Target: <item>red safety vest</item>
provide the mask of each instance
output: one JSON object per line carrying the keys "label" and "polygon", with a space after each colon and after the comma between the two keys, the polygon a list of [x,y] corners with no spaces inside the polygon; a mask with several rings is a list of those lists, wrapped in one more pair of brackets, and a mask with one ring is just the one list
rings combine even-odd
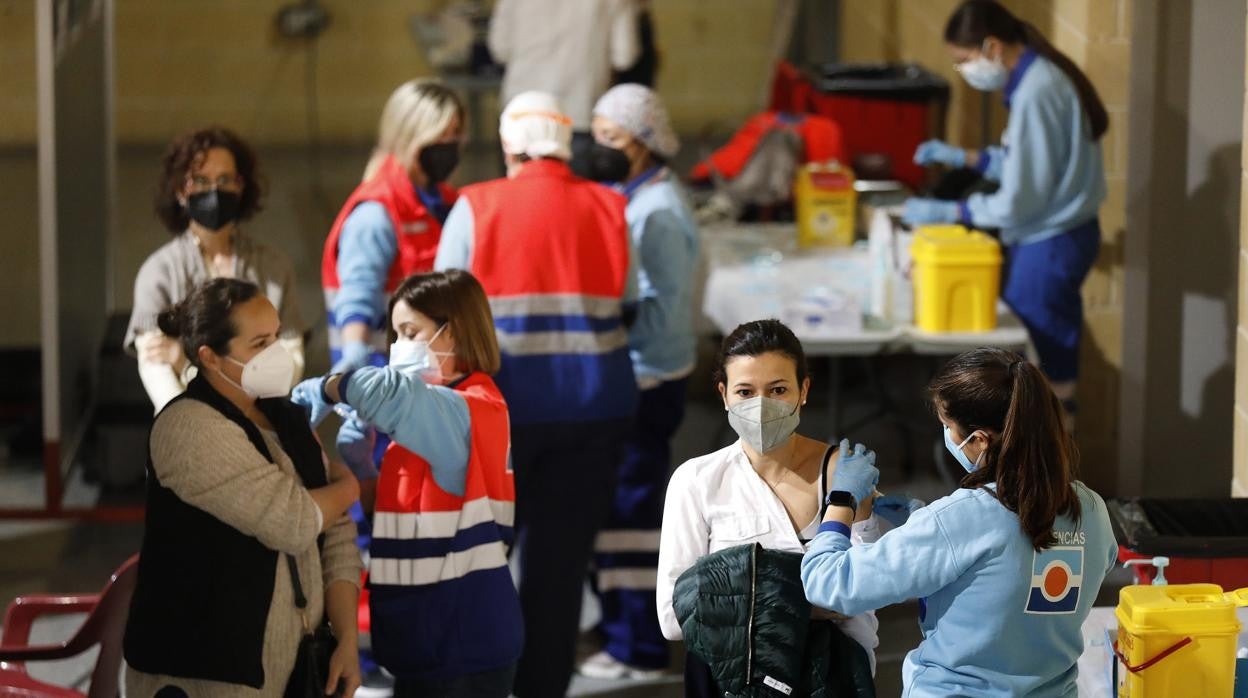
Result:
{"label": "red safety vest", "polygon": [[368,579],[373,650],[379,662],[400,676],[454,676],[497,668],[517,660],[523,643],[523,628],[516,591],[507,564],[507,552],[513,540],[515,492],[510,462],[510,434],[508,407],[490,376],[479,372],[471,374],[454,387],[467,402],[470,420],[470,441],[464,495],[450,494],[437,484],[427,460],[394,443],[384,455],[377,489]]}
{"label": "red safety vest", "polygon": [[462,193],[470,202],[475,225],[471,270],[490,298],[543,293],[569,293],[620,299],[625,289],[629,259],[627,224],[625,218],[626,198],[609,188],[573,175],[567,164],[550,158],[526,162],[517,176],[466,186]]}
{"label": "red safety vest", "polygon": [[[382,204],[389,215],[397,241],[398,254],[389,270],[384,287],[386,293],[392,293],[408,275],[432,270],[441,235],[441,224],[419,199],[407,171],[393,156],[387,156],[374,176],[360,184],[349,197],[337,216],[324,246],[322,265],[322,285],[328,295],[341,287],[337,269],[339,237],[345,221],[358,205],[366,201],[375,201]],[[455,189],[441,183],[438,187],[446,206],[452,205],[456,197]]]}
{"label": "red safety vest", "polygon": [[575,176],[565,162],[543,158],[526,163],[515,177],[471,185],[462,190],[471,207],[475,228],[470,272],[479,280],[489,298],[502,358],[502,367],[496,378],[517,423],[583,421],[631,417],[637,396],[628,349],[628,337],[622,321],[622,300],[627,287],[630,256],[624,197],[607,187]]}

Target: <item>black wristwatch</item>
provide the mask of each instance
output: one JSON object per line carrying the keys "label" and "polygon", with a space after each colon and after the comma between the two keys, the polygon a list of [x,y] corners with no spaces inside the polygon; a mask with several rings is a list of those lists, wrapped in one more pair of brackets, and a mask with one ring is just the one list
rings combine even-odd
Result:
{"label": "black wristwatch", "polygon": [[855,499],[851,493],[846,491],[833,490],[828,493],[824,502],[825,506],[836,506],[847,507],[853,510],[857,510],[857,504]]}

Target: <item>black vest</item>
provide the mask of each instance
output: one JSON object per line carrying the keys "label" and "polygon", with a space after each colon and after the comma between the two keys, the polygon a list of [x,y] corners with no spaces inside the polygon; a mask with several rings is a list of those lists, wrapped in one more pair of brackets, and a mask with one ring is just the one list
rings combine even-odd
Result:
{"label": "black vest", "polygon": [[[245,685],[258,689],[265,685],[262,657],[265,629],[273,592],[279,553],[204,511],[186,503],[159,482],[152,465],[149,442],[145,528],[137,579],[124,640],[124,656],[129,665],[140,672]],[[308,425],[304,410],[283,398],[257,400],[257,406],[273,426],[305,486],[312,489],[328,484],[320,447]],[[212,407],[244,430],[252,444],[269,462],[275,462],[255,424],[200,376],[175,401],[192,398]],[[203,453],[203,467],[212,467],[212,453]]]}

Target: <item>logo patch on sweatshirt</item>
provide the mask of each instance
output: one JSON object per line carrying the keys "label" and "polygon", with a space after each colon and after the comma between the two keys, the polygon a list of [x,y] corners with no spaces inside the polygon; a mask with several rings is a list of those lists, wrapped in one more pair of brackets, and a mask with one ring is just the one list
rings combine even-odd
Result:
{"label": "logo patch on sweatshirt", "polygon": [[1024,613],[1032,614],[1072,614],[1076,612],[1082,580],[1083,547],[1059,546],[1034,553],[1031,587]]}

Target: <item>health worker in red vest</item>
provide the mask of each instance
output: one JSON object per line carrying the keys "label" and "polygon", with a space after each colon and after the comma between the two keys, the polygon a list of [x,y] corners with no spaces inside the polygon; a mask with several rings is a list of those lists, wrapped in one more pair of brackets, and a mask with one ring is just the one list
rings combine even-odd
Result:
{"label": "health worker in red vest", "polygon": [[[391,95],[381,116],[377,145],[367,165],[361,183],[342,207],[325,243],[322,262],[322,282],[326,302],[330,358],[336,373],[367,365],[386,365],[384,324],[388,297],[409,274],[431,270],[446,214],[456,195],[446,183],[458,162],[465,117],[463,105],[455,93],[437,81],[413,80],[398,87]],[[359,530],[361,549],[367,549],[370,532],[369,521],[376,476],[361,476],[361,503],[351,510]],[[365,653],[362,660],[365,673],[365,688],[388,688],[388,680]],[[380,436],[374,461],[380,463],[387,441]]]}
{"label": "health worker in red vest", "polygon": [[629,354],[625,312],[636,303],[636,277],[622,194],[574,175],[568,165],[572,123],[551,95],[528,91],[511,100],[500,118],[500,134],[509,177],[465,187],[447,220],[435,267],[468,269],[481,283],[489,299],[501,354],[501,369],[496,379],[510,409],[517,498],[517,539],[520,573],[520,597],[527,637],[513,692],[521,698],[564,695],[573,670],[583,585],[597,531],[604,525],[613,501],[614,478],[637,407],[638,391]]}
{"label": "health worker in red vest", "polygon": [[395,291],[389,306],[391,344],[388,367],[367,367],[304,382],[312,388],[298,391],[315,419],[328,413],[336,401],[354,409],[339,434],[338,450],[353,471],[371,468],[375,429],[391,435],[378,480],[368,579],[372,647],[375,659],[395,677],[394,696],[464,695],[508,697],[524,637],[518,596],[506,561],[513,538],[515,492],[510,464],[510,434],[507,404],[490,376],[501,363],[489,305],[482,287],[468,272],[454,270],[412,275]]}
{"label": "health worker in red vest", "polygon": [[330,354],[335,371],[341,372],[368,364],[385,365],[384,323],[387,298],[409,274],[432,270],[443,222],[457,194],[446,183],[458,164],[464,124],[464,110],[458,95],[437,81],[415,80],[403,84],[391,94],[380,120],[378,143],[366,167],[361,184],[353,191],[337,216],[323,249],[322,280],[328,314]]}

